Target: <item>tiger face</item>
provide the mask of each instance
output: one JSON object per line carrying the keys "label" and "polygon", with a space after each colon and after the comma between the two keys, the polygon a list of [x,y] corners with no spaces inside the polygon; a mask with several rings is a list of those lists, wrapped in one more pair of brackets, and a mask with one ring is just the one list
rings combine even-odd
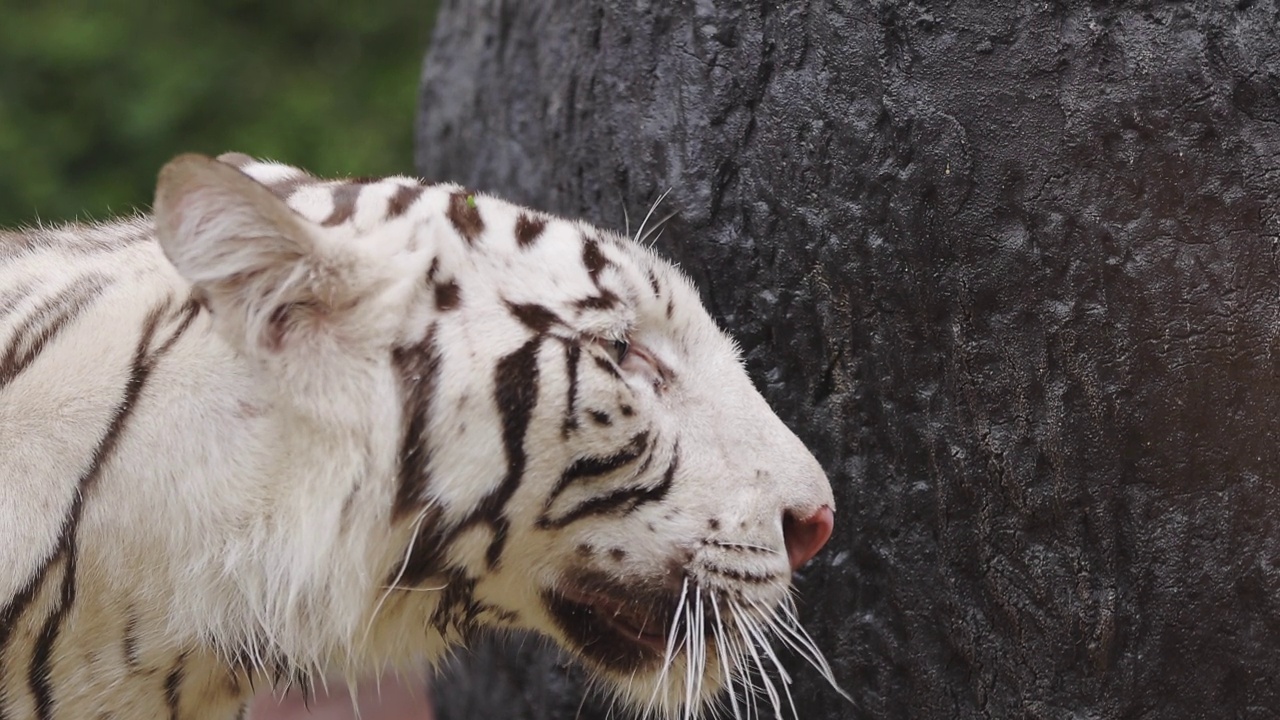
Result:
{"label": "tiger face", "polygon": [[[349,600],[312,599],[305,611],[347,614],[330,625],[347,629],[321,654],[344,664],[441,651],[487,629],[534,631],[568,650],[635,707],[674,716],[703,707],[729,685],[734,702],[762,679],[773,702],[774,639],[797,650],[830,677],[821,655],[799,626],[789,596],[791,573],[818,552],[831,534],[834,502],[823,469],[753,388],[731,340],[719,330],[682,274],[638,243],[584,224],[541,214],[451,185],[426,186],[402,177],[372,183],[320,181],[292,168],[226,155],[221,162],[184,155],[161,172],[155,216],[161,245],[261,394],[254,411],[280,418],[285,468],[340,454],[341,480],[309,479],[304,490],[278,492],[263,502],[260,522],[275,522],[301,504],[333,521],[312,527],[336,553],[353,541],[373,568],[329,591]],[[301,572],[299,564],[283,557],[271,573]],[[325,592],[304,579],[276,584]]]}

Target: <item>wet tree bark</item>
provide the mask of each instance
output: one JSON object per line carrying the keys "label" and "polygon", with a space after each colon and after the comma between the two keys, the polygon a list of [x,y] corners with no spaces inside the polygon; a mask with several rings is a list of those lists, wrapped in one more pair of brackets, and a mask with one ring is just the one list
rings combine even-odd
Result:
{"label": "wet tree bark", "polygon": [[[815,672],[795,666],[801,718],[1272,718],[1280,707],[1280,222],[1280,27],[1274,2],[1029,3],[985,0],[792,3],[453,0],[443,10],[424,72],[417,162],[422,172],[621,229],[667,188],[673,191],[657,214],[676,211],[659,245],[701,283],[709,309],[738,337],[755,381],[828,469],[840,505],[833,543],[800,577],[804,616],[860,711],[823,686]],[[535,663],[491,650],[439,688],[441,718],[573,718],[578,699],[545,656]]]}

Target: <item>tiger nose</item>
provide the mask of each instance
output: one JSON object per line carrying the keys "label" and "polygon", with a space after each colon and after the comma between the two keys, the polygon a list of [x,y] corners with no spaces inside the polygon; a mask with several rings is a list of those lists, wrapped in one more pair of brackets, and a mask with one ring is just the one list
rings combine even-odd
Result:
{"label": "tiger nose", "polygon": [[783,519],[783,529],[785,545],[792,570],[797,570],[817,554],[828,541],[833,531],[834,523],[834,516],[830,507],[824,505],[809,517],[801,517],[792,510],[786,510]]}

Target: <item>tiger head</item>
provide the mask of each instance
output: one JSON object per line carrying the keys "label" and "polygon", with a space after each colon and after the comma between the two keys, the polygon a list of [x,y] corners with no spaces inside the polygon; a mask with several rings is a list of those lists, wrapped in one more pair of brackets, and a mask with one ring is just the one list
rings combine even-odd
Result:
{"label": "tiger head", "polygon": [[[340,456],[305,479],[306,541],[328,547],[335,563],[359,554],[364,579],[283,583],[359,597],[359,613],[330,598],[311,599],[304,612],[349,613],[330,622],[351,636],[332,644],[371,662],[412,652],[435,654],[488,628],[535,631],[568,650],[634,706],[670,716],[699,709],[723,690],[769,683],[777,662],[771,639],[797,650],[830,677],[830,670],[797,622],[789,593],[792,572],[818,552],[832,532],[834,498],[821,466],[753,388],[732,341],[716,326],[683,274],[638,243],[579,222],[552,217],[451,185],[425,185],[407,178],[327,183],[290,167],[238,157],[182,156],[162,170],[156,205],[157,231],[166,254],[212,315],[216,329],[262,389],[264,406],[290,424],[290,462]],[[269,573],[297,572],[304,564],[283,557]],[[263,507],[266,520],[297,509]]]}

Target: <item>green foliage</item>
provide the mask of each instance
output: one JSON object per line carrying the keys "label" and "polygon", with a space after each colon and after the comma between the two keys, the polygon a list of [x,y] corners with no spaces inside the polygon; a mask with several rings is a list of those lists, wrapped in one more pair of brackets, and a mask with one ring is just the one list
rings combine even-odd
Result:
{"label": "green foliage", "polygon": [[106,216],[150,205],[156,171],[169,158],[186,150],[213,154],[233,150],[301,165],[319,174],[374,175],[412,171],[412,124],[420,66],[435,13],[436,0],[382,0],[366,3],[335,0],[205,0],[201,2],[158,2],[154,0],[0,0],[0,226]]}

